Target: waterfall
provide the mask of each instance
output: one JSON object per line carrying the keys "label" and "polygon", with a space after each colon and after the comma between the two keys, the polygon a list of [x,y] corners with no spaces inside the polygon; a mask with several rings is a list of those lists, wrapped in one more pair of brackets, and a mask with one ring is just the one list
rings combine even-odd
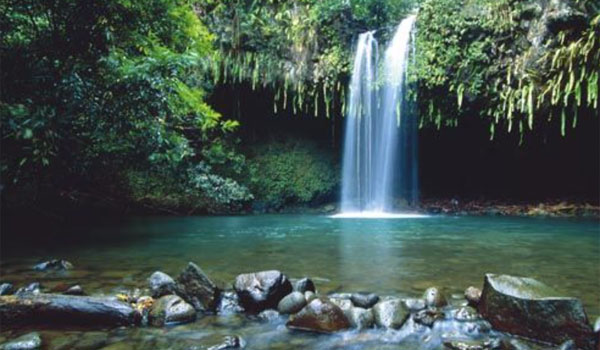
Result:
{"label": "waterfall", "polygon": [[342,175],[342,189],[341,208],[342,214],[359,212],[380,213],[389,213],[396,209],[395,199],[400,198],[409,203],[414,203],[418,196],[417,165],[417,123],[413,105],[407,97],[408,87],[405,81],[406,69],[410,56],[411,39],[415,16],[409,16],[400,23],[383,56],[383,63],[379,63],[378,44],[372,31],[359,35],[354,60],[346,120]]}

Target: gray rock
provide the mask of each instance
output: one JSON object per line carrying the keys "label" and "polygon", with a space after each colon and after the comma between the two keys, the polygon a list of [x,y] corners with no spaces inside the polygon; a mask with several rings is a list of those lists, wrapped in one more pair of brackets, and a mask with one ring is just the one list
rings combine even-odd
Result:
{"label": "gray rock", "polygon": [[261,312],[257,315],[257,318],[262,321],[271,322],[273,322],[279,319],[280,315],[276,310],[268,309],[270,310],[265,310]]}
{"label": "gray rock", "polygon": [[221,297],[216,311],[220,314],[232,314],[245,312],[243,308],[240,304],[238,295],[233,291],[225,291],[221,293]]}
{"label": "gray rock", "polygon": [[298,313],[290,317],[290,319],[286,324],[288,328],[296,330],[309,331],[323,333],[331,333],[350,328],[350,323],[343,311],[336,305],[327,299],[321,298],[315,299]]}
{"label": "gray rock", "polygon": [[373,293],[367,294],[359,293],[355,293],[353,294],[352,294],[350,299],[354,305],[354,306],[362,308],[370,308],[376,304],[379,300],[379,296]]}
{"label": "gray rock", "polygon": [[317,296],[314,292],[308,291],[304,293],[305,298],[307,302],[308,303],[309,303],[313,300],[317,298]]}
{"label": "gray rock", "polygon": [[217,350],[236,349],[240,349],[244,347],[245,347],[245,342],[241,337],[237,336],[225,336],[220,344],[215,345],[208,348],[208,350]]}
{"label": "gray rock", "polygon": [[175,280],[167,274],[160,271],[156,271],[149,277],[148,281],[151,294],[152,298],[158,298],[164,296],[164,295],[175,294],[177,287]]}
{"label": "gray rock", "polygon": [[419,311],[412,316],[415,322],[428,327],[432,327],[435,321],[444,319],[444,313],[439,310],[440,309],[434,308],[430,308]]}
{"label": "gray rock", "polygon": [[286,276],[279,271],[275,270],[237,275],[234,285],[234,288],[240,299],[241,304],[247,312],[256,313],[266,309],[275,308],[282,299],[292,291],[292,285]]}
{"label": "gray rock", "polygon": [[41,271],[61,271],[68,270],[73,268],[73,265],[68,261],[60,259],[52,259],[47,261],[36,264],[33,268],[34,270]]}
{"label": "gray rock", "polygon": [[462,307],[453,311],[452,314],[454,318],[458,321],[472,321],[477,320],[481,318],[480,316],[475,309],[469,306],[465,307]]}
{"label": "gray rock", "polygon": [[65,292],[64,290],[63,294],[70,295],[77,295],[81,296],[85,295],[85,293],[83,289],[80,285],[76,285],[69,287]]}
{"label": "gray rock", "polygon": [[375,324],[380,327],[398,329],[406,322],[410,314],[409,310],[400,299],[391,299],[393,300],[379,301],[373,308],[373,312],[375,319]]}
{"label": "gray rock", "polygon": [[412,312],[416,312],[422,310],[426,308],[425,300],[423,299],[409,298],[411,299],[405,299],[404,302],[406,307]]}
{"label": "gray rock", "polygon": [[590,350],[594,348],[593,332],[580,299],[559,296],[556,291],[534,279],[504,275],[486,274],[481,300],[478,306],[479,313],[497,330],[553,343],[558,344],[570,339],[574,340],[579,348]]}
{"label": "gray rock", "polygon": [[191,322],[196,319],[196,311],[193,306],[187,303],[181,298],[175,295],[166,295],[155,301],[150,311],[148,318],[151,325],[156,326],[162,326],[168,324],[174,324]]}
{"label": "gray rock", "polygon": [[481,298],[481,290],[475,287],[471,286],[465,290],[464,294],[465,298],[470,306],[477,307],[478,304]]}
{"label": "gray rock", "polygon": [[470,341],[444,341],[444,346],[449,349],[454,350],[484,350],[489,348],[489,345],[482,341],[472,340]]}
{"label": "gray rock", "polygon": [[295,282],[294,287],[294,291],[297,291],[303,293],[308,292],[306,291],[316,292],[315,286],[312,280],[308,278],[305,277]]}
{"label": "gray rock", "polygon": [[424,292],[423,297],[424,300],[427,307],[442,307],[447,305],[448,304],[446,299],[442,292],[437,288],[435,287],[430,287]]}
{"label": "gray rock", "polygon": [[19,288],[15,293],[15,295],[35,294],[39,294],[41,291],[41,284],[38,282],[34,282],[24,287]]}
{"label": "gray rock", "polygon": [[10,283],[3,283],[1,284],[0,285],[0,296],[4,295],[8,295],[12,294],[14,290],[14,286]]}
{"label": "gray rock", "polygon": [[528,346],[524,343],[516,339],[504,338],[502,338],[499,343],[498,349],[503,350],[530,350],[530,347]]}
{"label": "gray rock", "polygon": [[292,314],[296,313],[302,309],[307,303],[303,293],[296,291],[289,294],[282,299],[278,304],[277,310],[282,314]]}
{"label": "gray rock", "polygon": [[21,336],[5,343],[0,346],[0,350],[31,350],[40,348],[42,345],[42,341],[40,336],[37,332],[33,332]]}
{"label": "gray rock", "polygon": [[352,307],[349,311],[345,312],[345,314],[349,320],[350,324],[353,328],[361,329],[365,329],[373,327],[375,321],[374,316],[372,309],[368,309],[357,307]]}
{"label": "gray rock", "polygon": [[196,264],[189,262],[187,266],[182,272],[178,278],[178,294],[189,303],[193,305],[196,310],[201,311],[214,311],[217,307],[220,295],[220,290]]}

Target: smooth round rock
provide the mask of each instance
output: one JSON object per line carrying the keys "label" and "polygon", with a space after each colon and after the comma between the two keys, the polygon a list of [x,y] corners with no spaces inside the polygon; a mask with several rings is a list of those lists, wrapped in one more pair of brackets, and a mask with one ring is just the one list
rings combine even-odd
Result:
{"label": "smooth round rock", "polygon": [[375,319],[375,324],[380,327],[398,329],[404,324],[410,315],[410,311],[400,299],[390,299],[392,300],[380,301],[372,308]]}
{"label": "smooth round rock", "polygon": [[223,291],[216,311],[220,314],[229,314],[242,313],[244,310],[240,304],[238,295],[233,291]]}
{"label": "smooth round rock", "polygon": [[404,300],[405,306],[412,312],[416,312],[422,310],[426,308],[426,304],[424,299],[413,298],[409,298]]}
{"label": "smooth round rock", "polygon": [[444,313],[439,310],[440,309],[434,308],[429,308],[418,311],[413,317],[415,322],[428,327],[432,327],[435,321],[444,319]]}
{"label": "smooth round rock", "polygon": [[423,298],[427,307],[442,307],[448,305],[447,301],[445,297],[437,287],[429,287],[424,293]]}
{"label": "smooth round rock", "polygon": [[1,284],[0,285],[0,296],[13,294],[12,293],[14,292],[14,286],[10,283],[3,283]]}
{"label": "smooth round rock", "polygon": [[210,347],[206,350],[218,350],[235,349],[239,349],[244,347],[245,346],[245,342],[241,337],[237,336],[224,336],[222,342],[216,345]]}
{"label": "smooth round rock", "polygon": [[372,309],[368,309],[357,307],[352,307],[349,311],[345,313],[352,327],[358,329],[365,329],[373,327],[375,322],[374,315]]}
{"label": "smooth round rock", "polygon": [[257,318],[262,321],[269,322],[273,322],[279,319],[280,315],[278,311],[270,309],[260,312],[257,316]]}
{"label": "smooth round rock", "polygon": [[238,275],[233,286],[240,299],[241,304],[247,312],[257,313],[265,309],[276,308],[279,302],[292,291],[292,285],[286,276],[279,271],[275,270]]}
{"label": "smooth round rock", "polygon": [[304,294],[305,300],[306,298],[307,303],[309,303],[313,300],[317,298],[317,296],[314,292],[308,291],[307,290]]}
{"label": "smooth round rock", "polygon": [[196,311],[193,306],[187,303],[181,298],[175,295],[166,295],[154,302],[149,314],[149,321],[152,326],[162,326],[168,324],[172,324],[192,322],[196,319]]}
{"label": "smooth round rock", "polygon": [[481,294],[482,294],[481,290],[475,287],[471,286],[465,290],[464,295],[465,298],[470,306],[477,307],[481,298]]}
{"label": "smooth round rock", "polygon": [[294,285],[294,291],[300,292],[303,293],[308,292],[306,291],[316,292],[315,286],[312,280],[308,278],[305,277],[297,281]]}
{"label": "smooth round rock", "polygon": [[280,314],[293,314],[301,310],[307,303],[303,293],[295,291],[289,294],[282,299],[279,303],[277,308]]}
{"label": "smooth round rock", "polygon": [[31,332],[33,333],[28,333],[5,343],[0,346],[0,350],[31,350],[40,348],[42,345],[42,341],[40,335],[36,332]]}
{"label": "smooth round rock", "polygon": [[152,298],[157,298],[161,297],[165,295],[174,294],[177,288],[175,280],[167,274],[160,271],[156,271],[149,277],[148,281],[151,294]]}
{"label": "smooth round rock", "polygon": [[376,304],[379,300],[379,296],[373,293],[367,294],[359,293],[355,293],[351,295],[350,299],[354,305],[354,306],[362,308],[370,308]]}
{"label": "smooth round rock", "polygon": [[298,313],[290,317],[290,319],[286,324],[288,328],[296,330],[309,331],[323,333],[331,333],[350,328],[351,326],[349,321],[343,311],[336,305],[327,299],[321,298],[315,299],[305,307]]}

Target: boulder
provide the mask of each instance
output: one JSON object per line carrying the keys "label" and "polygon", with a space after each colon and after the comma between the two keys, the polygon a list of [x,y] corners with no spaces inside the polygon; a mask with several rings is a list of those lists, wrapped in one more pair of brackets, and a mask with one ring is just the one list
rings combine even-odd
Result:
{"label": "boulder", "polygon": [[411,298],[409,299],[405,299],[404,302],[405,306],[412,312],[416,312],[426,308],[425,300],[423,299]]}
{"label": "boulder", "polygon": [[552,343],[559,344],[572,338],[579,348],[592,350],[594,346],[593,332],[582,304],[578,298],[562,297],[553,289],[534,279],[504,275],[486,274],[481,298],[478,308],[479,313],[497,330]]}
{"label": "boulder", "polygon": [[273,322],[279,319],[280,315],[276,310],[269,309],[261,312],[257,315],[257,318],[262,321],[269,322]]}
{"label": "boulder", "polygon": [[471,286],[465,290],[464,294],[465,298],[470,306],[477,307],[478,304],[481,298],[481,290],[475,287]]}
{"label": "boulder", "polygon": [[282,314],[292,314],[296,313],[302,309],[307,303],[303,293],[296,291],[289,294],[282,299],[278,304],[277,310]]}
{"label": "boulder", "polygon": [[10,283],[3,283],[1,284],[0,285],[0,296],[5,295],[9,295],[13,293],[14,291],[14,286]]}
{"label": "boulder", "polygon": [[313,300],[317,298],[317,296],[314,292],[308,291],[304,293],[304,296],[307,302],[308,303],[309,303]]}
{"label": "boulder", "polygon": [[243,307],[240,304],[238,295],[233,291],[225,291],[221,293],[221,297],[219,301],[219,304],[216,311],[220,314],[231,314],[240,313],[244,311]]}
{"label": "boulder", "polygon": [[237,336],[225,336],[222,341],[222,342],[216,345],[210,347],[206,350],[218,350],[235,349],[239,349],[245,347],[245,342],[241,337]]}
{"label": "boulder", "polygon": [[329,301],[336,305],[337,306],[345,313],[347,313],[353,306],[352,302],[348,298],[340,297],[329,297]]}
{"label": "boulder", "polygon": [[42,345],[42,341],[39,334],[37,332],[33,332],[21,336],[5,343],[0,346],[0,350],[28,350],[39,349]]}
{"label": "boulder", "polygon": [[423,297],[424,300],[427,307],[442,307],[447,305],[448,304],[446,299],[444,295],[438,288],[434,287],[430,287],[424,292]]}
{"label": "boulder", "polygon": [[359,307],[352,307],[349,311],[345,312],[345,314],[349,321],[351,326],[358,329],[365,329],[373,327],[375,321],[374,316],[372,309],[367,309]]}
{"label": "boulder", "polygon": [[148,316],[148,319],[151,325],[156,326],[162,326],[168,324],[177,324],[191,322],[196,319],[196,311],[193,306],[187,303],[181,298],[175,295],[165,295],[154,302]]}
{"label": "boulder", "polygon": [[356,293],[352,294],[350,299],[354,306],[362,308],[370,308],[376,304],[379,300],[379,296],[373,293],[367,294],[359,293]]}
{"label": "boulder", "polygon": [[292,291],[292,285],[286,276],[279,271],[275,270],[237,275],[234,285],[234,288],[240,299],[241,304],[247,312],[256,313],[269,308],[276,308],[279,302]]}
{"label": "boulder", "polygon": [[151,294],[153,298],[158,298],[170,294],[175,294],[177,289],[177,285],[175,281],[172,277],[167,274],[160,271],[156,271],[149,277],[148,281]]}
{"label": "boulder", "polygon": [[343,311],[336,305],[327,299],[321,298],[317,298],[312,301],[298,313],[290,317],[290,319],[286,324],[288,328],[297,330],[308,331],[323,333],[331,333],[350,328],[350,323]]}
{"label": "boulder", "polygon": [[400,299],[390,299],[392,300],[380,301],[372,308],[375,320],[375,324],[380,327],[398,329],[404,324],[410,315],[410,311]]}
{"label": "boulder", "polygon": [[176,293],[193,306],[196,310],[205,312],[208,311],[214,311],[217,307],[220,295],[220,290],[196,264],[189,262],[187,266],[182,272],[178,278],[178,293]]}
{"label": "boulder", "polygon": [[304,293],[308,291],[310,291],[314,293],[316,291],[315,286],[312,280],[306,277],[299,280],[294,283],[294,291]]}
{"label": "boulder", "polygon": [[415,322],[428,327],[432,327],[435,321],[444,319],[444,313],[439,310],[440,309],[434,308],[429,308],[418,311],[413,317]]}
{"label": "boulder", "polygon": [[68,261],[60,259],[50,259],[52,260],[45,261],[37,264],[33,266],[33,269],[39,271],[61,271],[68,270],[73,268],[73,265]]}

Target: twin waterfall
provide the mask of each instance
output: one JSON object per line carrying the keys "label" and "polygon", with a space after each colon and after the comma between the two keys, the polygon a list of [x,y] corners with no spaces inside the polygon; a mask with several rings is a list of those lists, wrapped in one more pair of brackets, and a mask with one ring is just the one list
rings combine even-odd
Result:
{"label": "twin waterfall", "polygon": [[347,111],[343,160],[341,216],[384,216],[398,209],[399,202],[414,203],[418,196],[417,163],[417,124],[414,102],[409,100],[408,89],[405,79],[407,65],[411,55],[411,47],[415,16],[409,16],[400,23],[380,62],[378,44],[372,31],[359,35],[354,61]]}

